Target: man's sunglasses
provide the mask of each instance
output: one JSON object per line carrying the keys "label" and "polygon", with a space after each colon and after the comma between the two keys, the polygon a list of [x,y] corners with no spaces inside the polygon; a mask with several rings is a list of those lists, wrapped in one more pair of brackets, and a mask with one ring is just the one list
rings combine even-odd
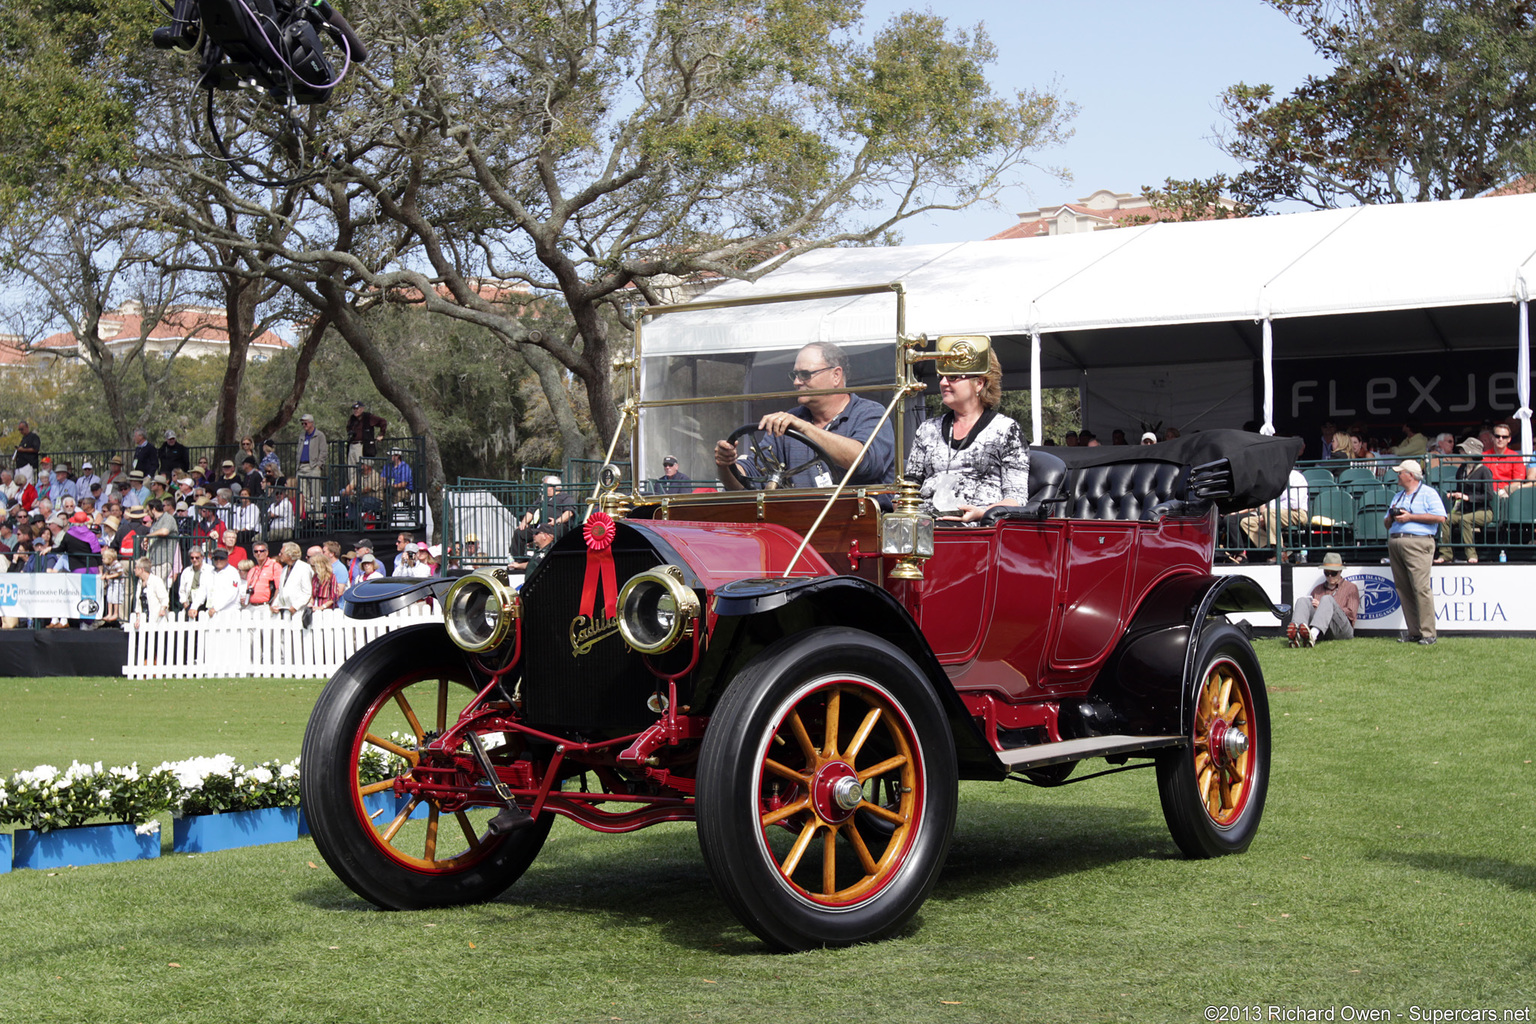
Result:
{"label": "man's sunglasses", "polygon": [[789,377],[792,383],[809,383],[810,380],[817,375],[833,368],[832,366],[826,366],[812,370],[801,370],[797,369],[789,371]]}

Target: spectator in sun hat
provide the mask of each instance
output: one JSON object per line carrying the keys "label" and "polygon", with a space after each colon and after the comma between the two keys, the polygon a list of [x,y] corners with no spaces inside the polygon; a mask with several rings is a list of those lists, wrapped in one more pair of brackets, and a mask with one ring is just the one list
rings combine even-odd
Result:
{"label": "spectator in sun hat", "polygon": [[145,483],[143,471],[135,469],[128,474],[129,485],[123,496],[124,505],[135,506],[142,506],[151,498],[150,488]]}
{"label": "spectator in sun hat", "polygon": [[1287,633],[1290,647],[1313,647],[1323,639],[1351,639],[1354,634],[1354,627],[1360,607],[1360,595],[1356,585],[1343,577],[1344,565],[1338,552],[1326,552],[1322,564],[1323,577],[1312,590],[1309,598],[1297,601]]}
{"label": "spectator in sun hat", "polygon": [[1477,437],[1469,437],[1458,445],[1451,461],[1457,463],[1455,481],[1448,485],[1444,497],[1451,502],[1448,520],[1439,527],[1439,549],[1435,559],[1436,565],[1453,561],[1450,539],[1453,527],[1459,526],[1466,561],[1471,564],[1478,563],[1478,554],[1473,542],[1475,529],[1487,526],[1493,519],[1494,479],[1488,467],[1482,463],[1483,445]]}
{"label": "spectator in sun hat", "polygon": [[358,560],[358,570],[353,582],[385,578],[372,552],[364,552]]}
{"label": "spectator in sun hat", "polygon": [[1142,434],[1139,443],[1142,445],[1152,445],[1158,443],[1157,435],[1154,432],[1148,431]]}
{"label": "spectator in sun hat", "polygon": [[54,478],[49,482],[48,491],[48,496],[55,506],[60,506],[66,497],[77,498],[77,492],[75,483],[69,479],[69,475],[67,467],[61,464],[54,467]]}

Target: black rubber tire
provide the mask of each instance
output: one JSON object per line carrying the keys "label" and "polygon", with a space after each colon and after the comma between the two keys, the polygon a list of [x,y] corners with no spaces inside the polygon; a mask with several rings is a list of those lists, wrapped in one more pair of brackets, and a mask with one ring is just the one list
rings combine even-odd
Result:
{"label": "black rubber tire", "polygon": [[[1215,622],[1203,631],[1196,654],[1195,671],[1185,710],[1185,727],[1191,743],[1159,754],[1156,768],[1162,808],[1173,840],[1187,857],[1199,859],[1242,852],[1252,843],[1262,817],[1270,771],[1270,726],[1268,702],[1262,674],[1250,642],[1235,625]],[[1218,717],[1223,731],[1236,726],[1246,737],[1247,749],[1241,756],[1233,757],[1229,748],[1219,749],[1212,765],[1208,738]],[[1202,705],[1203,691],[1218,692],[1229,679],[1233,695],[1224,707]],[[1202,796],[1202,776],[1210,764],[1217,806],[1214,810]],[[1234,771],[1246,778],[1242,788],[1221,787],[1221,779],[1232,780]]]}
{"label": "black rubber tire", "polygon": [[[912,659],[888,642],[862,631],[831,626],[793,634],[768,647],[732,680],[711,716],[700,754],[696,804],[700,848],[718,892],[745,926],[777,950],[799,950],[876,940],[905,924],[923,904],[942,870],[954,826],[957,800],[956,754],[943,706]],[[812,792],[827,792],[826,782],[899,761],[861,783],[864,802],[851,809],[833,804],[830,816],[815,809]],[[821,871],[826,872],[828,828],[833,839],[833,880],[816,893],[801,883],[818,870],[814,862],[774,850],[800,839],[805,856],[816,846]],[[767,769],[770,750],[778,765],[805,772],[803,786]],[[837,757],[828,757],[827,726],[835,700]],[[763,818],[803,800],[808,808],[776,823]],[[868,816],[879,813],[902,819],[894,828],[869,827]],[[872,721],[864,741],[856,745],[852,738],[861,723]],[[791,715],[807,730],[805,741],[796,741]],[[886,800],[895,792],[895,805],[871,807],[869,797]],[[804,746],[819,729],[820,740],[813,753]],[[844,791],[846,799],[858,799],[859,790]],[[900,780],[894,790],[882,782]]]}
{"label": "black rubber tire", "polygon": [[[358,762],[361,737],[367,725],[395,703],[392,694],[413,681],[444,679],[463,684],[463,702],[448,701],[449,722],[473,694],[465,654],[451,642],[442,623],[431,623],[392,631],[365,647],[343,664],[325,687],[311,715],[301,750],[301,799],[319,853],[340,879],[359,895],[385,909],[417,909],[479,902],[498,896],[526,870],[541,849],[554,818],[544,813],[533,825],[502,836],[480,835],[481,849],[471,852],[466,839],[463,855],[419,864],[384,840],[364,812],[358,793]],[[442,842],[460,831],[453,816],[440,816]]]}

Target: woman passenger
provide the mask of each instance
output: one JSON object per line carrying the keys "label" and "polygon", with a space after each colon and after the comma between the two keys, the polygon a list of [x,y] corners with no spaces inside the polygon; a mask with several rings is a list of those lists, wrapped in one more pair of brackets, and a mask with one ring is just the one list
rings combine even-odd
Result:
{"label": "woman passenger", "polygon": [[[906,475],[918,484],[924,509],[944,521],[974,523],[991,507],[1022,505],[1028,498],[1028,450],[1017,422],[995,410],[1001,399],[1001,367],[989,345],[968,363],[939,375],[939,393],[946,410],[941,417],[926,420],[918,427],[906,467]],[[940,338],[937,346],[941,352],[951,348],[950,339]]]}

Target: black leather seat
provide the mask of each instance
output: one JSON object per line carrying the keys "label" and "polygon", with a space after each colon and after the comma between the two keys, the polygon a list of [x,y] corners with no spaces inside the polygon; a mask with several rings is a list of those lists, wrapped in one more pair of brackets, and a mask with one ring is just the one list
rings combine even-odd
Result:
{"label": "black leather seat", "polygon": [[1153,517],[1155,507],[1176,497],[1181,490],[1185,467],[1171,463],[1149,461],[1085,467],[1073,472],[1067,516],[1077,519],[1115,520],[1139,520]]}
{"label": "black leather seat", "polygon": [[1065,462],[1054,454],[1032,448],[1029,452],[1028,499],[1022,506],[1000,506],[992,508],[983,516],[982,523],[988,525],[1005,518],[1043,518],[1052,514],[1060,514],[1064,503],[1064,491],[1068,473]]}

